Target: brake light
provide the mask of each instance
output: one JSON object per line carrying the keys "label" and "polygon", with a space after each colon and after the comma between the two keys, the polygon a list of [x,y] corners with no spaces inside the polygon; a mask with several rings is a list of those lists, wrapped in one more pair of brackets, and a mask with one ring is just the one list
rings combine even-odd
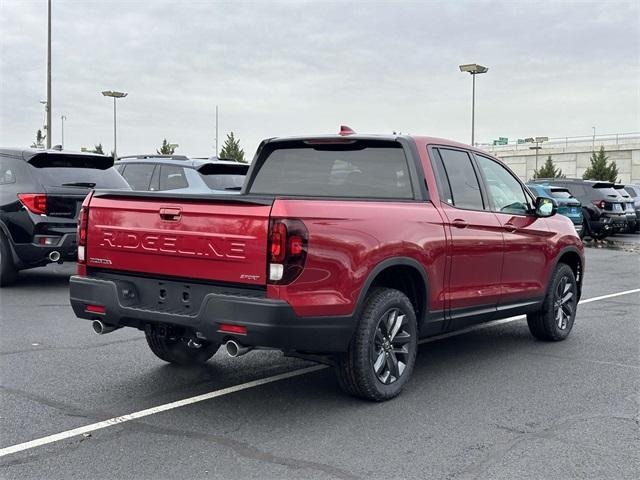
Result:
{"label": "brake light", "polygon": [[86,252],[87,238],[88,228],[89,206],[82,206],[79,216],[78,221],[77,235],[78,247],[78,263],[83,265],[86,261]]}
{"label": "brake light", "polygon": [[31,212],[35,214],[39,214],[44,215],[47,213],[47,196],[44,194],[39,194],[21,193],[17,195],[22,204]]}
{"label": "brake light", "polygon": [[303,270],[306,259],[307,248],[308,244],[308,232],[303,222],[299,220],[291,219],[274,219],[270,221],[269,238],[269,244],[270,262],[268,266],[268,274],[269,282],[273,284],[288,284],[295,280]]}
{"label": "brake light", "polygon": [[605,201],[603,200],[595,200],[591,202],[597,207],[601,209],[604,209],[605,207]]}

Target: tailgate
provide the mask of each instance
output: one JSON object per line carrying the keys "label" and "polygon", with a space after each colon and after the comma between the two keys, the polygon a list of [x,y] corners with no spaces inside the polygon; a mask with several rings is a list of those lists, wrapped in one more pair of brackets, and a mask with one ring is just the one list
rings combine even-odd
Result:
{"label": "tailgate", "polygon": [[194,199],[164,198],[152,195],[114,196],[97,193],[90,201],[87,253],[87,266],[130,272],[136,272],[185,278],[258,285],[266,285],[267,253],[267,240],[271,202],[254,202],[234,196],[232,200],[221,196],[199,200]]}

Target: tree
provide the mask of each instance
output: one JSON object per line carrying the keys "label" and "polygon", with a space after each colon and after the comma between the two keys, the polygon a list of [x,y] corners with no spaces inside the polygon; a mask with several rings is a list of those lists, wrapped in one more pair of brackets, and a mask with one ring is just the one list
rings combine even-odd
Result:
{"label": "tree", "polygon": [[535,170],[533,177],[534,179],[541,178],[565,178],[565,176],[560,169],[555,167],[550,154],[544,164],[539,170]]}
{"label": "tree", "polygon": [[103,147],[101,143],[100,143],[96,145],[92,152],[95,153],[99,154],[103,154],[104,156],[104,152]]}
{"label": "tree", "polygon": [[234,160],[239,162],[246,163],[244,156],[244,150],[240,148],[239,140],[235,139],[233,131],[226,135],[227,137],[218,157],[221,159]]}
{"label": "tree", "polygon": [[593,151],[590,161],[591,163],[589,168],[583,173],[583,179],[600,180],[614,182],[618,182],[618,169],[615,160],[608,164],[608,156],[605,155],[605,151],[603,146],[601,146],[598,152]]}
{"label": "tree", "polygon": [[43,143],[46,138],[46,135],[43,135],[41,130],[39,129],[38,128],[36,135],[36,140],[33,144],[32,142],[31,148],[44,148],[44,143]]}
{"label": "tree", "polygon": [[163,141],[161,146],[159,150],[157,150],[157,153],[161,155],[173,155],[177,146],[177,145],[169,143],[166,138]]}

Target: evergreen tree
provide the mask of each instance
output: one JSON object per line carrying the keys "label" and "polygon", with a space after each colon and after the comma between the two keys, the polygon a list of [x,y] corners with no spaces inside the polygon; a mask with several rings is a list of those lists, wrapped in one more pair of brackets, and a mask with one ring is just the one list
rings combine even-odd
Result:
{"label": "evergreen tree", "polygon": [[533,178],[535,179],[540,178],[565,178],[565,176],[560,169],[555,167],[551,155],[549,155],[543,166],[539,170],[535,170]]}
{"label": "evergreen tree", "polygon": [[601,146],[598,152],[593,151],[590,161],[591,163],[589,168],[584,172],[583,179],[597,180],[615,182],[618,180],[618,169],[615,160],[608,164],[608,156],[605,155],[605,151],[603,146]]}
{"label": "evergreen tree", "polygon": [[96,145],[92,152],[98,154],[103,154],[104,156],[104,152],[103,147],[101,143],[100,143]]}
{"label": "evergreen tree", "polygon": [[161,146],[159,150],[157,150],[157,153],[161,155],[170,155],[174,154],[176,148],[175,144],[168,143],[166,137],[163,141]]}
{"label": "evergreen tree", "polygon": [[240,148],[239,140],[236,139],[233,132],[230,132],[227,136],[224,144],[219,156],[220,159],[233,160],[244,163],[246,163],[244,156],[244,150]]}

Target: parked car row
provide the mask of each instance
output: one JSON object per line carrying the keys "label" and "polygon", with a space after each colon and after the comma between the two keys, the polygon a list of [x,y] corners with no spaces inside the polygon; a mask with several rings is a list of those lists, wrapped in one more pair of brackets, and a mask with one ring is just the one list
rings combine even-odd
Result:
{"label": "parked car row", "polygon": [[[581,211],[582,227],[575,226],[581,237],[587,235],[594,239],[600,240],[620,232],[638,232],[640,225],[640,186],[616,184],[604,181],[598,181],[569,178],[560,178],[548,179],[542,178],[531,181],[528,186],[538,194],[552,196],[558,201],[557,195],[566,197],[566,201],[577,200],[581,205]],[[559,213],[567,215],[576,225],[579,217],[576,211],[576,206],[574,201],[571,205],[567,204]]]}
{"label": "parked car row", "polygon": [[0,149],[0,287],[15,282],[18,271],[66,261],[76,261],[78,245],[76,236],[78,216],[82,202],[92,189],[163,191],[199,193],[238,193],[243,183],[249,165],[230,161],[221,161],[215,157],[191,159],[183,156],[140,155],[121,159],[114,165],[113,158],[102,155],[51,150],[21,149]]}

